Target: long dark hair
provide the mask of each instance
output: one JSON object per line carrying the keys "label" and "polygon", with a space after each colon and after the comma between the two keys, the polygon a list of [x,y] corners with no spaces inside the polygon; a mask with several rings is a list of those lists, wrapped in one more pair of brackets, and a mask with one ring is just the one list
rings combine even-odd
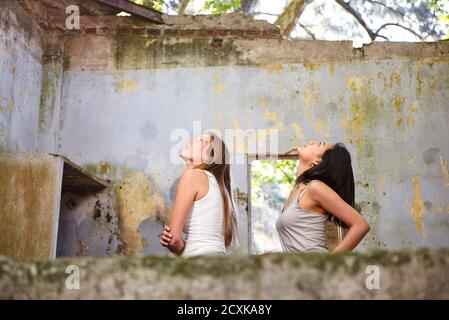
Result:
{"label": "long dark hair", "polygon": [[210,160],[195,167],[196,168],[211,172],[215,177],[218,183],[218,185],[223,201],[224,219],[223,228],[223,232],[226,248],[236,240],[237,226],[236,214],[235,207],[232,196],[230,171],[229,156],[229,152],[223,140],[218,137],[219,136],[211,132],[206,132],[210,135],[212,147],[210,150]]}
{"label": "long dark hair", "polygon": [[[342,199],[352,207],[356,209],[355,202],[355,186],[350,154],[343,143],[336,143],[333,148],[326,150],[323,155],[319,164],[303,172],[296,180],[296,185],[302,183],[306,184],[313,180],[320,180],[335,191]],[[331,220],[337,224],[346,227],[345,224],[331,215]]]}

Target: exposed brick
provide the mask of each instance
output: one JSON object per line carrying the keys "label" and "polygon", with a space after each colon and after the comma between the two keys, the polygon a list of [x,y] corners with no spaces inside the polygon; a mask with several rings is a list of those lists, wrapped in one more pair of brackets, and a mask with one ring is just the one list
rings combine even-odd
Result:
{"label": "exposed brick", "polygon": [[280,32],[277,30],[264,30],[263,32],[263,36],[269,38],[276,38],[280,37]]}
{"label": "exposed brick", "polygon": [[198,30],[192,29],[183,29],[179,31],[179,35],[183,37],[192,37],[196,35],[197,31]]}
{"label": "exposed brick", "polygon": [[230,30],[229,34],[232,36],[243,37],[244,37],[244,30]]}
{"label": "exposed brick", "polygon": [[97,28],[95,27],[87,27],[89,28],[85,28],[84,33],[87,34],[96,34],[97,32]]}
{"label": "exposed brick", "polygon": [[118,28],[115,30],[115,34],[121,36],[129,35],[130,33],[130,29],[128,28]]}
{"label": "exposed brick", "polygon": [[164,31],[164,35],[167,36],[179,36],[179,30],[177,29],[167,29],[165,30]]}
{"label": "exposed brick", "polygon": [[244,35],[245,37],[256,38],[263,38],[263,31],[257,30],[245,30]]}
{"label": "exposed brick", "polygon": [[213,32],[213,36],[216,37],[225,37],[229,35],[229,30],[214,30]]}
{"label": "exposed brick", "polygon": [[112,29],[107,27],[101,27],[97,28],[97,34],[100,35],[107,35],[112,34]]}
{"label": "exposed brick", "polygon": [[161,30],[159,29],[147,29],[146,32],[147,35],[151,37],[160,37],[161,33]]}
{"label": "exposed brick", "polygon": [[201,37],[212,37],[214,34],[214,30],[202,29],[201,29],[197,31],[197,35]]}
{"label": "exposed brick", "polygon": [[131,35],[141,36],[145,36],[146,34],[146,29],[144,28],[132,28],[131,31]]}

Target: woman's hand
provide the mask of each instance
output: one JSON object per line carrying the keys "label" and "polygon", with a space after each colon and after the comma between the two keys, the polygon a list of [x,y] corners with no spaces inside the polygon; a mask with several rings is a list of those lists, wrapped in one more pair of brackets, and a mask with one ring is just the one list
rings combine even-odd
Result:
{"label": "woman's hand", "polygon": [[170,229],[169,226],[165,226],[165,227],[160,239],[160,242],[163,247],[168,247],[170,244],[171,240],[173,237],[174,236],[170,233]]}

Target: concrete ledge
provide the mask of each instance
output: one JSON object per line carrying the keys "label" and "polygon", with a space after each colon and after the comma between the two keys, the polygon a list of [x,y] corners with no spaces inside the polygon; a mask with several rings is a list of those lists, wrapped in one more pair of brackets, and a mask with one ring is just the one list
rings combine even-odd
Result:
{"label": "concrete ledge", "polygon": [[[0,256],[0,298],[5,299],[449,299],[449,250],[431,251],[427,250],[394,252],[378,251],[362,255],[356,253],[332,255],[324,253],[292,254],[271,254],[256,256],[198,257],[189,259],[165,257],[153,257],[131,258],[127,257],[62,259],[30,263],[19,263]],[[67,265],[78,265],[80,272],[80,290],[68,290],[65,286]],[[372,265],[379,267],[380,281],[380,289],[367,290],[366,281],[368,276],[367,267]]]}

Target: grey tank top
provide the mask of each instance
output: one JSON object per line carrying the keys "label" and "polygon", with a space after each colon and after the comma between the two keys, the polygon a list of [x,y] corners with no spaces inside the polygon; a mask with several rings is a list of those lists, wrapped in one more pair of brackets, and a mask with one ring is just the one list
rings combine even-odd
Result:
{"label": "grey tank top", "polygon": [[276,226],[283,252],[287,253],[292,252],[317,251],[327,251],[326,227],[326,223],[328,219],[327,215],[321,214],[316,212],[308,211],[299,206],[299,202],[306,191],[312,182],[311,180],[305,187],[296,200],[297,201],[292,200],[279,216],[276,222]]}

